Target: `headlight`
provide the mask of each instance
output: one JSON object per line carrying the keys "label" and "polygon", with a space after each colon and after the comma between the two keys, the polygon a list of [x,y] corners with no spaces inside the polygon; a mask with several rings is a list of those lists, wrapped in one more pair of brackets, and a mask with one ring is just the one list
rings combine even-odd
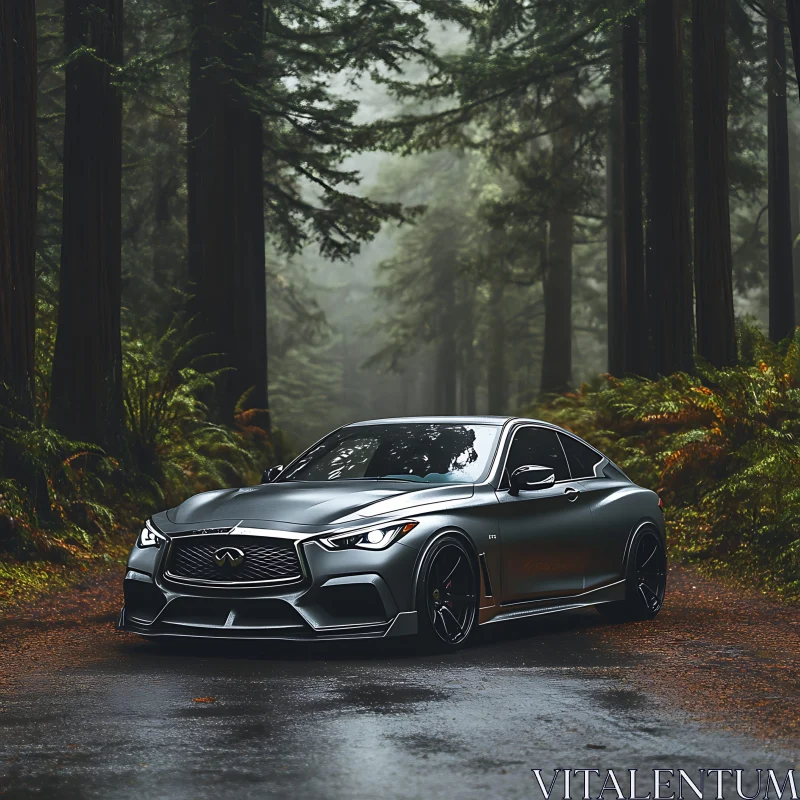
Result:
{"label": "headlight", "polygon": [[409,521],[400,523],[394,523],[390,526],[366,528],[356,531],[337,534],[319,540],[326,548],[334,550],[342,550],[355,548],[377,550],[384,549],[418,525],[417,521]]}
{"label": "headlight", "polygon": [[162,542],[166,541],[166,537],[156,530],[148,520],[140,533],[137,542],[138,547],[142,548],[151,547],[160,547]]}

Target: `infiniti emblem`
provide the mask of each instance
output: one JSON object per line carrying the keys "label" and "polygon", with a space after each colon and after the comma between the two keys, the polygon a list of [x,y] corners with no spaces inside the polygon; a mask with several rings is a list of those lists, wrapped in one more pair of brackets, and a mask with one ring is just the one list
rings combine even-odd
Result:
{"label": "infiniti emblem", "polygon": [[237,568],[241,566],[245,558],[245,553],[240,549],[235,547],[227,546],[214,551],[214,560],[217,566],[221,568]]}

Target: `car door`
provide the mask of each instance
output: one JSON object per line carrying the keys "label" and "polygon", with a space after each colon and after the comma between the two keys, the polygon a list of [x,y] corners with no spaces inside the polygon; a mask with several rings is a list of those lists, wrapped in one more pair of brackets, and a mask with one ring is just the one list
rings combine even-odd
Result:
{"label": "car door", "polygon": [[621,579],[625,548],[633,520],[624,518],[626,503],[613,501],[631,489],[631,484],[615,469],[600,470],[603,463],[609,463],[602,455],[576,437],[562,433],[558,433],[565,452],[572,477],[580,480],[583,493],[582,497],[592,516],[591,528],[585,544],[587,557],[586,574],[586,590],[594,589]]}
{"label": "car door", "polygon": [[[532,425],[520,427],[514,434],[508,453],[502,482],[497,492],[503,571],[503,603],[514,602],[575,594],[583,590],[586,561],[585,540],[592,519],[579,482],[572,480],[565,455],[555,430]],[[551,487],[530,491],[522,491],[516,496],[510,495],[508,480],[515,469],[526,464],[552,467],[557,481]]]}

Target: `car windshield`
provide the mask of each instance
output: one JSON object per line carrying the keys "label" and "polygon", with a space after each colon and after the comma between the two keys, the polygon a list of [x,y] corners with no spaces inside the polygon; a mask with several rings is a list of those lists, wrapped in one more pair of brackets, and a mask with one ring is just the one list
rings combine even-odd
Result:
{"label": "car windshield", "polygon": [[296,481],[370,480],[383,479],[435,483],[439,482],[472,483],[480,480],[487,469],[501,428],[493,425],[441,423],[396,423],[356,426],[341,429],[320,442],[292,466],[279,480]]}

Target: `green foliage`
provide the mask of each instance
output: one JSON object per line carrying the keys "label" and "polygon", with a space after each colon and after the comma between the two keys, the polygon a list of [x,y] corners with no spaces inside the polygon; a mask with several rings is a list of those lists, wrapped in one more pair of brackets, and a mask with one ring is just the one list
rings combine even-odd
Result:
{"label": "green foliage", "polygon": [[4,406],[0,406],[0,538],[0,549],[24,556],[38,552],[56,560],[62,559],[88,543],[92,536],[102,535],[114,519],[108,507],[96,499],[107,495],[107,483],[112,480],[117,468],[116,462],[106,457],[100,449],[91,444],[72,441],[42,424],[18,416]]}
{"label": "green foliage", "polygon": [[159,503],[176,504],[188,494],[255,478],[259,470],[258,456],[265,460],[271,456],[267,435],[261,431],[261,447],[249,447],[258,436],[253,429],[244,436],[245,421],[238,417],[242,429],[238,431],[210,422],[207,418],[207,409],[201,398],[213,390],[216,379],[222,375],[222,370],[204,370],[201,358],[193,357],[196,341],[182,332],[190,326],[180,327],[175,321],[160,338],[145,335],[135,338],[126,333],[124,344],[124,401],[132,458],[137,471],[150,482]]}
{"label": "green foliage", "polygon": [[[37,382],[37,421],[26,420],[0,405],[0,550],[20,558],[43,558],[52,561],[92,558],[99,542],[104,550],[113,545],[109,535],[163,506],[177,504],[190,494],[214,488],[258,481],[262,469],[275,459],[271,437],[257,425],[254,410],[238,408],[233,429],[209,422],[202,396],[212,391],[221,371],[204,370],[202,363],[191,355],[193,342],[176,322],[161,337],[124,335],[124,397],[128,438],[128,456],[120,463],[92,444],[70,441],[41,421],[46,411],[46,382]],[[38,341],[48,343],[48,314],[42,314]],[[276,438],[286,450],[279,432]]]}
{"label": "green foliage", "polygon": [[800,595],[800,390],[800,328],[793,339],[776,348],[756,328],[745,324],[740,331],[741,367],[716,369],[699,362],[694,375],[680,373],[654,381],[635,378],[617,379],[605,376],[575,392],[533,409],[531,413],[566,426],[608,454],[633,480],[657,491],[665,502],[671,548],[675,554],[723,570],[792,598]]}

